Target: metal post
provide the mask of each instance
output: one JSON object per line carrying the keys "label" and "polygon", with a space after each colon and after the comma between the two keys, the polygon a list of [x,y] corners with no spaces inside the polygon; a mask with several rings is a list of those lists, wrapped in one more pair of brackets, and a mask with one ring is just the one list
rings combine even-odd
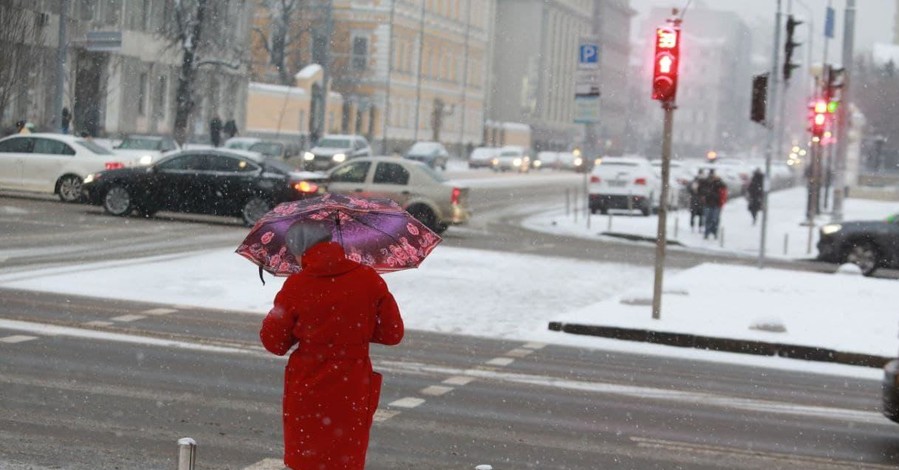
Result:
{"label": "metal post", "polygon": [[424,43],[424,29],[426,6],[425,0],[421,0],[419,34],[418,46],[419,44],[418,56],[416,88],[416,97],[414,139],[417,142],[419,137],[420,121],[421,95],[422,85],[422,66]]}
{"label": "metal post", "polygon": [[846,0],[844,31],[844,38],[842,54],[843,82],[841,93],[841,103],[837,110],[837,145],[835,162],[834,187],[832,221],[837,222],[842,221],[843,215],[843,208],[846,186],[845,174],[849,135],[849,120],[851,116],[850,108],[851,100],[850,89],[853,61],[855,13],[856,0]]}
{"label": "metal post", "polygon": [[784,236],[784,242],[783,246],[784,250],[783,252],[785,256],[788,255],[789,237],[789,233],[785,233]]}
{"label": "metal post", "polygon": [[676,105],[671,101],[664,101],[662,105],[664,112],[664,118],[662,152],[662,189],[658,216],[656,248],[654,282],[652,312],[652,319],[660,319],[664,263],[665,263],[667,210],[667,205],[669,186],[670,167],[673,124],[673,113]]}
{"label": "metal post", "polygon": [[[468,75],[469,71],[470,43],[471,19],[471,0],[466,0],[466,19],[465,40],[462,86],[462,96],[460,110],[460,120],[459,143],[461,149],[467,150],[465,143],[467,106]],[[470,155],[464,155],[463,158],[467,159]]]}
{"label": "metal post", "polygon": [[607,219],[608,217],[607,223],[608,223],[607,227],[607,231],[611,232],[613,225],[613,216],[611,212],[608,212]]}
{"label": "metal post", "polygon": [[389,37],[387,74],[385,88],[385,96],[384,115],[382,121],[382,155],[389,155],[387,139],[391,108],[390,107],[392,76],[394,61],[394,28],[396,9],[396,4],[397,0],[391,0],[389,32],[388,33]]}
{"label": "metal post", "polygon": [[178,440],[179,451],[178,454],[178,463],[177,470],[195,470],[197,445],[194,439],[187,437]]}
{"label": "metal post", "polygon": [[674,222],[674,239],[676,239],[678,238],[679,228],[679,217],[675,217]]}
{"label": "metal post", "polygon": [[768,89],[766,119],[770,118],[770,122],[766,122],[767,131],[766,140],[765,177],[763,187],[762,216],[762,223],[758,264],[760,269],[765,267],[765,258],[767,235],[769,197],[772,159],[774,152],[774,119],[771,111],[775,109],[774,104],[777,100],[777,88],[779,72],[778,68],[781,25],[781,0],[777,0],[777,11],[775,20],[772,62],[772,67],[769,77],[770,82]]}
{"label": "metal post", "polygon": [[61,0],[59,21],[57,54],[56,63],[56,79],[54,101],[54,106],[51,112],[53,127],[61,131],[62,126],[61,115],[64,100],[65,84],[65,66],[67,51],[67,20],[66,16],[69,8],[69,0]]}
{"label": "metal post", "polygon": [[720,246],[722,249],[725,245],[725,231],[724,227],[719,227],[719,238]]}

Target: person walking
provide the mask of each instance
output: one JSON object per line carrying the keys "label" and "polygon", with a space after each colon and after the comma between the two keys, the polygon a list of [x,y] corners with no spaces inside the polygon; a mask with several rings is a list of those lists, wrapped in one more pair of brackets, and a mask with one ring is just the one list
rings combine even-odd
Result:
{"label": "person walking", "polygon": [[30,129],[29,129],[26,121],[22,120],[16,122],[16,133],[26,135],[31,133]]}
{"label": "person walking", "polygon": [[235,120],[232,118],[225,122],[223,129],[224,133],[226,134],[229,139],[235,137],[238,133],[237,126]]}
{"label": "person walking", "polygon": [[706,178],[703,169],[699,169],[697,174],[690,184],[688,188],[690,199],[690,226],[692,231],[695,227],[699,229],[703,229],[703,215],[704,203],[702,197],[702,191],[706,182]]}
{"label": "person walking", "polygon": [[276,355],[283,355],[296,345],[286,366],[283,402],[284,464],[291,469],[363,470],[373,418],[378,403],[382,381],[381,375],[373,371],[369,355],[369,342],[395,346],[403,339],[404,327],[398,306],[380,275],[372,268],[348,259],[341,245],[331,241],[331,231],[324,223],[304,221],[295,224],[286,233],[286,246],[300,261],[302,271],[289,276],[274,301],[274,306],[262,322],[260,338],[266,349]]}
{"label": "person walking", "polygon": [[752,217],[753,226],[756,224],[758,213],[762,208],[764,191],[764,175],[760,169],[756,168],[751,178],[747,188],[748,198],[748,209]]}
{"label": "person walking", "polygon": [[221,143],[222,122],[218,115],[215,115],[210,122],[210,136],[211,142],[214,147],[219,147]]}
{"label": "person walking", "polygon": [[720,219],[720,213],[727,200],[727,187],[712,168],[709,173],[702,197],[704,202],[704,208],[703,215],[705,226],[704,235],[704,239],[708,239],[709,235],[713,235],[716,240],[718,237],[718,231]]}
{"label": "person walking", "polygon": [[63,107],[61,113],[61,132],[64,134],[69,134],[69,128],[71,119],[71,115],[69,110],[67,107]]}

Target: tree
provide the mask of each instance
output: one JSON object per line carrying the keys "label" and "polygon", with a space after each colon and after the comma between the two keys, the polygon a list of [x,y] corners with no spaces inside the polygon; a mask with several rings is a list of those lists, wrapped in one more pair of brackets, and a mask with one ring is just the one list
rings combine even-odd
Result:
{"label": "tree", "polygon": [[287,61],[288,53],[300,42],[301,36],[300,32],[292,31],[299,22],[293,20],[299,8],[298,0],[263,0],[263,6],[269,12],[267,27],[267,31],[258,26],[253,28],[269,58],[269,64],[277,69],[279,81],[282,85],[291,85],[293,81],[293,76],[296,71],[291,69]]}
{"label": "tree", "polygon": [[32,12],[23,8],[6,5],[0,5],[0,46],[5,50],[0,55],[0,117],[5,115],[7,106],[14,100],[18,99],[26,93],[28,87],[23,85],[23,77],[28,77],[28,71],[36,64],[40,62],[39,52],[36,46],[44,43],[44,28],[37,27]]}

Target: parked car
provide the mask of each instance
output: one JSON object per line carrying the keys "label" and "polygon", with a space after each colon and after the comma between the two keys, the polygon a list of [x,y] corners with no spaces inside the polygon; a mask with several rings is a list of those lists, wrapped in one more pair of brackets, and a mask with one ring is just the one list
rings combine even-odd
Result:
{"label": "parked car", "polygon": [[263,158],[252,152],[218,148],[214,149],[185,150],[174,153],[149,166],[117,169],[98,172],[87,176],[84,186],[86,198],[90,204],[102,206],[107,213],[118,216],[126,216],[136,210],[146,216],[151,216],[158,211],[168,211],[241,217],[247,225],[252,225],[278,203],[314,196],[322,191],[320,187],[308,181],[309,174],[296,172],[284,162],[277,159]]}
{"label": "parked car", "polygon": [[68,135],[35,133],[28,135],[12,135],[0,140],[0,188],[25,191],[55,194],[64,202],[75,202],[80,200],[82,195],[82,183],[89,174],[108,168],[124,167],[121,157],[111,151],[88,140]]}
{"label": "parked car", "polygon": [[415,161],[419,161],[427,165],[432,168],[440,168],[445,171],[449,157],[449,153],[441,143],[437,142],[422,141],[414,143],[406,153],[403,158]]}
{"label": "parked car", "polygon": [[540,151],[537,155],[535,159],[532,163],[532,167],[538,168],[537,162],[540,162],[539,167],[541,169],[565,170],[576,171],[583,165],[583,158],[573,152]]}
{"label": "parked car", "polygon": [[354,135],[326,135],[320,139],[312,149],[304,153],[304,169],[315,171],[325,171],[349,160],[362,157],[369,157],[373,155],[370,146],[365,137]]}
{"label": "parked car", "polygon": [[661,193],[661,180],[648,160],[637,157],[607,157],[600,160],[591,172],[588,187],[590,213],[598,212],[605,214],[611,209],[623,209],[640,210],[645,217],[659,207],[659,200]]}
{"label": "parked car", "polygon": [[[673,207],[684,208],[689,207],[690,199],[689,187],[695,175],[695,170],[688,164],[681,160],[671,160],[669,173],[669,207]],[[656,171],[657,176],[661,179],[662,165],[662,160],[656,159],[651,161],[651,164]]]}
{"label": "parked car", "polygon": [[491,168],[493,159],[499,154],[499,148],[491,147],[478,147],[473,150],[469,156],[468,164],[470,169],[483,168]]}
{"label": "parked car", "polygon": [[172,151],[179,150],[180,146],[175,142],[173,138],[167,136],[145,135],[127,135],[119,144],[114,147],[113,152],[118,155],[120,155],[127,160],[130,165],[148,165],[158,160],[167,153]]}
{"label": "parked car", "polygon": [[838,263],[852,263],[857,265],[867,277],[880,268],[899,268],[899,212],[883,220],[877,221],[850,221],[825,225],[819,229],[820,236],[817,244],[818,252],[818,259]]}
{"label": "parked car", "polygon": [[300,148],[298,144],[252,137],[234,137],[227,140],[224,145],[225,148],[250,151],[259,153],[266,157],[279,158],[283,160],[287,160],[300,154]]}
{"label": "parked car", "polygon": [[494,171],[516,171],[522,173],[529,172],[531,160],[527,149],[520,146],[505,146],[500,149],[499,154],[493,159],[492,164]]}
{"label": "parked car", "polygon": [[451,225],[465,224],[469,219],[471,214],[468,205],[469,188],[451,184],[443,175],[423,163],[394,157],[363,157],[343,164],[328,172],[325,182],[327,192],[377,198],[389,198],[396,202],[424,224],[436,232],[441,233]]}

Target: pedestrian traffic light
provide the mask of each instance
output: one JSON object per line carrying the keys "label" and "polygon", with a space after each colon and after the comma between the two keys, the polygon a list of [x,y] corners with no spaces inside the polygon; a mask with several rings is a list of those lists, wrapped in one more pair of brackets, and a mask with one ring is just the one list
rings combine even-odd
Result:
{"label": "pedestrian traffic light", "polygon": [[767,102],[768,74],[769,73],[753,76],[751,103],[751,121],[765,125],[766,118]]}
{"label": "pedestrian traffic light", "polygon": [[822,137],[825,131],[828,119],[828,102],[825,100],[820,98],[815,100],[811,103],[810,110],[810,131],[814,137]]}
{"label": "pedestrian traffic light", "polygon": [[675,26],[661,26],[656,29],[654,68],[652,87],[652,99],[669,102],[674,100],[676,95],[679,59],[679,40],[680,30]]}
{"label": "pedestrian traffic light", "polygon": [[[844,71],[844,68],[835,68],[830,65],[826,65],[824,72],[824,86],[823,90],[825,99],[828,101],[833,110],[828,111],[832,113],[836,111],[838,100],[837,94],[843,86],[842,80],[840,80],[841,76]],[[834,103],[831,106],[830,103]]]}
{"label": "pedestrian traffic light", "polygon": [[795,42],[793,39],[796,27],[803,22],[794,19],[793,15],[788,15],[786,25],[786,40],[784,44],[785,57],[783,67],[783,76],[784,82],[788,82],[791,76],[793,70],[800,66],[792,63],[792,56],[795,48],[801,45],[801,43]]}

